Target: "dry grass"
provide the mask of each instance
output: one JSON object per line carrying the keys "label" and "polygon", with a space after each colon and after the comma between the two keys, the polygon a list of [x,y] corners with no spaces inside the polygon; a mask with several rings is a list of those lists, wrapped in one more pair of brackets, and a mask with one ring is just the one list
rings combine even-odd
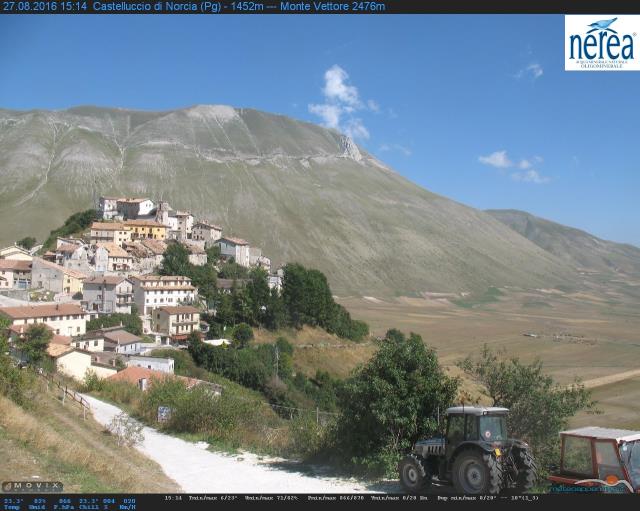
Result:
{"label": "dry grass", "polygon": [[[32,410],[26,410],[0,395],[0,423],[3,445],[9,450],[9,459],[32,459],[34,465],[41,474],[41,479],[60,480],[65,484],[65,491],[98,492],[167,492],[178,490],[176,484],[167,477],[156,464],[135,451],[119,447],[112,437],[91,419],[83,420],[78,408],[69,404],[64,406],[50,395],[44,394],[37,399]],[[15,473],[10,471],[18,469],[25,474],[24,468],[3,464],[0,468],[0,480],[13,480]]]}

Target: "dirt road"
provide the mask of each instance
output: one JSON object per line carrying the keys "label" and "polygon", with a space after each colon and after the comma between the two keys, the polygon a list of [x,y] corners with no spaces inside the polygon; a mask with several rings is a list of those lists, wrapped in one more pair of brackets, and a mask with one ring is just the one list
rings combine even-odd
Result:
{"label": "dirt road", "polygon": [[603,386],[640,376],[640,369],[634,370],[618,373],[602,377],[584,381],[583,383],[586,388],[594,388]]}
{"label": "dirt road", "polygon": [[[206,443],[195,444],[161,433],[151,427],[143,427],[144,441],[135,448],[158,463],[166,474],[172,479],[187,493],[329,493],[396,492],[400,489],[381,484],[328,476],[321,468],[303,467],[294,462],[280,459],[263,459],[253,454],[230,455],[208,451]],[[103,402],[90,396],[84,396],[90,403],[95,420],[105,427],[121,410],[115,406]]]}

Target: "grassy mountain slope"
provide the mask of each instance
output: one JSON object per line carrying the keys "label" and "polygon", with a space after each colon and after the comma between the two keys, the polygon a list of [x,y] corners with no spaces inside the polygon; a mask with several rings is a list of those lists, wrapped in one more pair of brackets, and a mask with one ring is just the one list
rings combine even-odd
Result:
{"label": "grassy mountain slope", "polygon": [[59,481],[63,483],[65,492],[79,493],[142,492],[166,493],[179,490],[178,486],[164,474],[158,465],[133,449],[119,446],[113,436],[104,433],[104,429],[90,418],[84,421],[79,406],[69,402],[63,406],[53,393],[42,392],[36,396],[28,409],[22,408],[0,394],[0,451],[5,455],[0,466],[0,481]]}
{"label": "grassy mountain slope", "polygon": [[576,268],[602,272],[619,272],[640,275],[640,248],[630,245],[603,240],[583,231],[540,218],[525,212],[516,210],[488,210],[487,213],[527,238],[538,246]]}
{"label": "grassy mountain slope", "polygon": [[454,291],[483,290],[491,286],[512,285],[526,287],[553,286],[574,279],[573,270],[556,257],[536,246],[486,213],[438,196],[406,180],[332,130],[255,110],[203,105],[169,112],[145,112],[87,107],[58,111],[0,111],[0,218],[7,219],[0,229],[0,242],[6,243],[30,234],[42,239],[50,229],[62,223],[69,214],[91,206],[99,194],[143,195],[167,200],[176,208],[192,210],[196,215],[221,223],[228,234],[244,237],[270,255],[275,263],[295,261],[321,269],[329,277],[333,290],[340,294],[388,295]]}

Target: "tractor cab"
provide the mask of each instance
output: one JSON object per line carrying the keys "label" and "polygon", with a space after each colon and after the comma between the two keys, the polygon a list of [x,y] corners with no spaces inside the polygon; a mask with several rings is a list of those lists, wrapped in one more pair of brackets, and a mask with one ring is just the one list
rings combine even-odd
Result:
{"label": "tractor cab", "polygon": [[591,488],[595,491],[613,493],[640,493],[640,432],[596,427],[585,427],[577,429],[561,432],[561,457],[559,470],[548,477],[552,484],[552,492],[557,493],[574,491],[567,487],[579,486]]}
{"label": "tractor cab", "polygon": [[461,406],[450,408],[446,410],[447,421],[447,430],[446,435],[449,446],[458,446],[464,442],[481,442],[494,444],[498,447],[507,441],[507,419],[508,409],[496,407],[466,407]]}

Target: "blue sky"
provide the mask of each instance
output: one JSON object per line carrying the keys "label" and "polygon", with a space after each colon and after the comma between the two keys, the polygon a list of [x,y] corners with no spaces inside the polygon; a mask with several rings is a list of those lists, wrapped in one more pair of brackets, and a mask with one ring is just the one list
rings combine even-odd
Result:
{"label": "blue sky", "polygon": [[564,16],[187,16],[120,16],[0,16],[0,107],[18,109],[58,109],[85,104],[159,110],[204,103],[251,107],[328,125],[353,133],[360,144],[411,180],[435,192],[478,208],[518,208],[613,240],[640,245],[640,126],[640,72],[564,72]]}

